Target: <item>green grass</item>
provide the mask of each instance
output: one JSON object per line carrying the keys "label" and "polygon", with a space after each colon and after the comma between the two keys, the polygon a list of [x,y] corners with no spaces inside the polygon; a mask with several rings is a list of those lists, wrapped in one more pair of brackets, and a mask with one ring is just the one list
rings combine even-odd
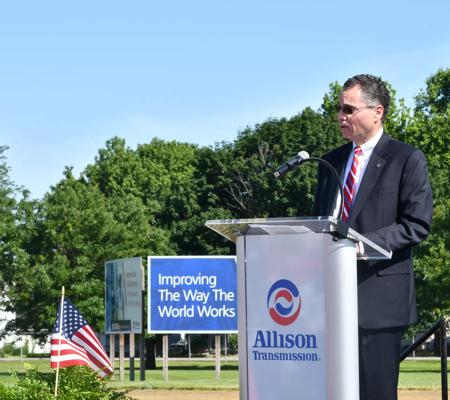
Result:
{"label": "green grass", "polygon": [[0,383],[7,384],[14,384],[17,379],[11,374],[14,372],[19,376],[24,375],[26,368],[27,364],[37,368],[41,371],[46,372],[51,372],[49,360],[35,360],[24,362],[14,358],[9,358],[7,359],[2,359],[0,362]]}
{"label": "green grass", "polygon": [[157,362],[157,370],[146,370],[146,381],[140,381],[139,365],[135,362],[135,381],[129,381],[129,370],[125,369],[125,382],[118,382],[119,376],[118,363],[115,367],[115,381],[111,382],[111,385],[116,388],[124,387],[131,388],[173,389],[194,389],[198,390],[225,389],[233,389],[238,390],[239,386],[238,362],[222,362],[221,367],[220,380],[216,379],[215,366],[214,361],[197,361],[193,362],[183,361],[169,361],[169,370],[168,374],[169,378],[166,383],[163,378],[161,362]]}
{"label": "green grass", "polygon": [[400,367],[399,388],[418,389],[424,389],[439,388],[441,384],[440,360],[407,360],[401,363]]}
{"label": "green grass", "polygon": [[[239,375],[237,362],[221,362],[221,369],[220,380],[216,379],[215,366],[214,361],[197,361],[193,362],[183,361],[169,361],[169,379],[167,382],[163,379],[161,362],[157,362],[157,370],[147,370],[145,374],[145,381],[140,381],[139,361],[135,359],[135,381],[130,381],[129,376],[129,366],[127,361],[125,367],[125,382],[119,382],[119,364],[116,360],[114,380],[109,384],[115,388],[140,388],[163,389],[194,389],[198,390],[217,389],[238,389]],[[0,383],[7,384],[13,384],[17,379],[10,374],[14,371],[19,376],[23,375],[26,369],[26,365],[36,367],[41,371],[51,373],[49,360],[35,360],[23,362],[17,359],[9,359],[6,361],[0,361]]]}
{"label": "green grass", "polygon": [[[214,389],[226,389],[237,390],[239,385],[238,362],[222,362],[221,375],[220,381],[216,379],[214,361],[169,361],[169,380],[165,382],[162,375],[162,366],[160,362],[157,363],[157,370],[146,370],[146,381],[140,381],[139,366],[138,360],[135,360],[135,381],[129,381],[128,362],[125,371],[125,382],[119,382],[119,366],[117,361],[115,367],[115,379],[109,384],[115,388],[141,388],[164,389],[193,389],[197,390]],[[439,360],[408,360],[401,363],[399,388],[424,389],[439,388],[441,383]],[[17,359],[9,359],[5,361],[0,361],[0,383],[7,384],[13,384],[17,379],[10,373],[14,371],[20,376],[25,372],[25,364],[37,367],[40,371],[52,373],[48,360],[34,360],[24,363]]]}

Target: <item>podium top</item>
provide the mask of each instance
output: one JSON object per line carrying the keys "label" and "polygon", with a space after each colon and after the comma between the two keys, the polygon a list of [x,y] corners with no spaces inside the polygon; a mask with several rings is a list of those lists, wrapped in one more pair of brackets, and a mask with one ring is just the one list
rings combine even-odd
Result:
{"label": "podium top", "polygon": [[[210,220],[206,221],[206,226],[231,241],[236,242],[237,238],[244,235],[267,235],[290,234],[319,233],[331,233],[335,232],[338,221],[335,217],[328,216],[326,217],[266,218],[246,219],[214,220]],[[379,260],[390,259],[393,252],[387,251],[349,227],[348,235],[348,239],[358,242],[362,242],[364,246],[364,255],[358,255],[358,260]]]}

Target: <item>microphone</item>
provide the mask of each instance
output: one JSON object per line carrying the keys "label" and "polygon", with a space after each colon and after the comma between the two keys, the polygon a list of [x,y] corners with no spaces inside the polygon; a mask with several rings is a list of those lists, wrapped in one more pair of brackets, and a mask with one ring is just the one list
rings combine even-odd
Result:
{"label": "microphone", "polygon": [[284,163],[274,171],[274,175],[276,179],[284,175],[288,172],[294,169],[304,162],[305,161],[310,158],[308,152],[304,151],[300,151],[297,155],[286,162]]}
{"label": "microphone", "polygon": [[343,210],[344,206],[344,189],[342,183],[336,170],[330,163],[323,159],[315,157],[311,157],[306,151],[300,151],[297,155],[283,164],[274,172],[274,176],[278,178],[302,164],[308,161],[314,162],[318,162],[324,166],[331,172],[335,179],[338,185],[340,194],[340,200],[339,215],[335,233],[334,234],[334,239],[341,239],[347,237],[348,229],[348,225],[342,221]]}

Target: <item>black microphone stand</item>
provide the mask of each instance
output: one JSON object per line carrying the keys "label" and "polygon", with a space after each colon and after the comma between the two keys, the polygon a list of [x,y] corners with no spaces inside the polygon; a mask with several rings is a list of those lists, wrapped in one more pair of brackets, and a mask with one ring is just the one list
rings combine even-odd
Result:
{"label": "black microphone stand", "polygon": [[335,177],[339,187],[340,195],[341,199],[339,209],[338,219],[337,220],[336,231],[332,232],[333,240],[337,241],[339,239],[345,239],[347,238],[349,226],[342,219],[344,204],[344,189],[338,174],[335,168],[328,162],[320,158],[316,157],[309,157],[302,160],[295,166],[298,166],[306,162],[311,161],[318,162],[323,165],[327,167],[327,169],[331,171]]}
{"label": "black microphone stand", "polygon": [[338,174],[335,168],[327,161],[317,157],[310,157],[302,161],[304,162],[311,161],[316,161],[325,166],[331,171],[335,177],[339,187],[340,195],[340,201],[339,212],[337,222],[336,231],[332,233],[334,237],[333,240],[343,239],[347,238],[349,226],[342,219],[344,204],[344,189],[342,183]]}

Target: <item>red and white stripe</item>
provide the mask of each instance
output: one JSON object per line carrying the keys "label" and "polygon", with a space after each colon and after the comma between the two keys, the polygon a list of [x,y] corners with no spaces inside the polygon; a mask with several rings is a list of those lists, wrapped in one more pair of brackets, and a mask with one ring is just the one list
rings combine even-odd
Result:
{"label": "red and white stripe", "polygon": [[[58,358],[60,368],[78,365],[85,365],[90,367],[96,371],[102,378],[112,374],[113,370],[111,363],[102,346],[95,334],[90,327],[87,325],[79,329],[72,337],[70,341],[62,337],[60,342],[60,334],[56,333],[52,334],[51,349],[51,368],[58,368]],[[59,349],[59,358],[58,356]]]}
{"label": "red and white stripe", "polygon": [[354,148],[354,155],[351,167],[347,176],[344,189],[344,203],[342,219],[344,222],[348,222],[353,199],[354,195],[355,184],[357,179],[357,175],[358,171],[359,161],[358,157],[362,151],[359,146]]}

